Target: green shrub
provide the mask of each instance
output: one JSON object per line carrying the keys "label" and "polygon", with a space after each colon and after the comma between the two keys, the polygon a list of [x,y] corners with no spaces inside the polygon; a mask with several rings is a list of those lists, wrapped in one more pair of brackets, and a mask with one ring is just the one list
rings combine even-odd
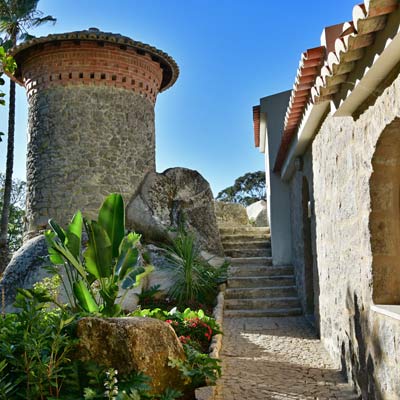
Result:
{"label": "green shrub", "polygon": [[49,296],[44,297],[42,291],[19,289],[15,305],[21,309],[19,313],[5,315],[0,321],[0,357],[2,368],[2,374],[7,377],[7,381],[0,382],[0,398],[9,399],[14,399],[18,398],[27,399],[59,398],[64,384],[71,373],[72,375],[73,365],[70,361],[76,342],[74,338],[70,336],[68,329],[73,322],[75,318],[67,314],[61,309],[50,310],[47,302]]}
{"label": "green shrub", "polygon": [[193,235],[180,230],[173,242],[172,246],[167,247],[167,256],[172,266],[171,272],[172,284],[168,294],[176,301],[179,306],[184,307],[189,305],[192,306],[199,303],[212,304],[215,300],[218,284],[226,280],[227,263],[219,268],[215,268],[211,266],[200,257],[200,251],[195,243]]}
{"label": "green shrub", "polygon": [[200,352],[188,344],[184,344],[184,348],[186,356],[186,360],[175,359],[171,359],[168,365],[178,369],[182,374],[186,381],[186,384],[193,388],[195,388],[207,385],[215,385],[217,380],[221,375],[221,371],[220,360],[213,358],[206,354]]}
{"label": "green shrub", "polygon": [[194,311],[189,308],[185,309],[182,313],[175,308],[170,311],[164,311],[158,308],[152,310],[148,309],[134,311],[130,315],[134,316],[149,317],[158,319],[167,322],[173,328],[179,339],[184,344],[188,343],[200,351],[207,353],[213,336],[222,333],[215,319],[206,315],[203,310]]}

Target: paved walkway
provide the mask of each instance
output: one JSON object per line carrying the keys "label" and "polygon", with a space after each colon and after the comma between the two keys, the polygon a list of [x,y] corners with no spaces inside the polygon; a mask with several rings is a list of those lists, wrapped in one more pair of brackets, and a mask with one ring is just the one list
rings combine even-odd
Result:
{"label": "paved walkway", "polygon": [[357,398],[353,393],[349,385],[345,383],[339,371],[334,368],[329,356],[303,317],[285,317],[281,318],[225,318],[223,326],[224,333],[222,350],[220,354],[222,360],[223,376],[219,381],[216,400],[264,400],[333,399],[348,400]]}

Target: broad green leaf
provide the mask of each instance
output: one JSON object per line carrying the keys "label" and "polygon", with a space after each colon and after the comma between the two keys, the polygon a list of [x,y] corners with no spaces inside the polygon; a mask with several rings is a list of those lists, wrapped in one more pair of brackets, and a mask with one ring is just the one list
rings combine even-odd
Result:
{"label": "broad green leaf", "polygon": [[99,212],[98,221],[99,225],[104,228],[111,242],[112,248],[112,257],[118,257],[119,247],[121,242],[125,234],[125,214],[123,198],[120,194],[112,194],[107,197],[103,203]]}
{"label": "broad green leaf", "polygon": [[53,231],[49,230],[45,232],[45,236],[48,248],[49,257],[52,264],[57,265],[61,265],[65,262],[64,261],[63,257],[53,248],[53,242],[56,235]]}
{"label": "broad green leaf", "polygon": [[99,310],[95,300],[89,291],[84,281],[80,280],[81,281],[74,282],[73,285],[73,291],[76,298],[80,307],[85,311],[92,313],[94,312],[98,312]]}
{"label": "broad green leaf", "polygon": [[129,268],[134,267],[137,263],[139,252],[135,245],[137,241],[134,237],[130,234],[122,240],[119,252],[119,257],[117,261],[116,269],[116,273],[118,276],[119,280],[123,280]]}
{"label": "broad green leaf", "polygon": [[64,245],[66,237],[64,231],[54,220],[50,219],[48,222],[50,226]]}
{"label": "broad green leaf", "polygon": [[55,233],[48,230],[45,235],[48,244],[50,259],[53,264],[58,265],[67,262],[74,267],[84,280],[87,278],[87,273],[79,260],[77,260],[67,247],[62,243],[60,241]]}
{"label": "broad green leaf", "polygon": [[81,251],[82,228],[83,222],[82,215],[79,210],[74,216],[66,231],[66,235],[68,239],[67,246],[70,251],[75,257],[75,258],[79,259]]}
{"label": "broad green leaf", "polygon": [[85,257],[87,271],[98,279],[110,277],[112,273],[112,249],[109,237],[104,229],[95,221],[90,221],[92,222],[85,221],[85,226],[89,241],[88,247],[84,254],[84,259]]}
{"label": "broad green leaf", "polygon": [[152,266],[141,267],[137,266],[138,267],[134,267],[131,271],[128,271],[128,273],[126,277],[123,281],[121,285],[122,289],[130,289],[138,286],[143,278],[151,273],[154,269],[154,267]]}

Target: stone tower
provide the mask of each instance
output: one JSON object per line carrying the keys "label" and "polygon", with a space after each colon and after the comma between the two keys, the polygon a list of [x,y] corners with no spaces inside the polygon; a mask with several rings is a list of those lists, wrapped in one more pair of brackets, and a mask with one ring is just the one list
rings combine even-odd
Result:
{"label": "stone tower", "polygon": [[179,69],[174,60],[165,53],[153,47],[117,34],[100,32],[96,27],[85,31],[57,34],[31,40],[16,47],[11,53],[19,66],[14,79],[26,88],[29,105],[28,149],[27,162],[27,204],[28,238],[44,227],[50,217],[65,225],[78,208],[88,216],[94,217],[105,196],[112,192],[121,192],[127,201],[133,195],[144,176],[150,171],[155,171],[155,146],[154,105],[158,93],[172,86],[178,77]]}

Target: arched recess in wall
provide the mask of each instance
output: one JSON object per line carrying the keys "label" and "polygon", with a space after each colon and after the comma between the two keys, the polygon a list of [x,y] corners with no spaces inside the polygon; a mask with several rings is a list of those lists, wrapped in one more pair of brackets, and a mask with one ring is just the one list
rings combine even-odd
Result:
{"label": "arched recess in wall", "polygon": [[397,118],[386,127],[380,135],[372,161],[373,171],[370,181],[371,211],[369,223],[371,238],[371,245],[373,260],[372,270],[373,276],[373,300],[375,304],[400,304],[400,118]]}

